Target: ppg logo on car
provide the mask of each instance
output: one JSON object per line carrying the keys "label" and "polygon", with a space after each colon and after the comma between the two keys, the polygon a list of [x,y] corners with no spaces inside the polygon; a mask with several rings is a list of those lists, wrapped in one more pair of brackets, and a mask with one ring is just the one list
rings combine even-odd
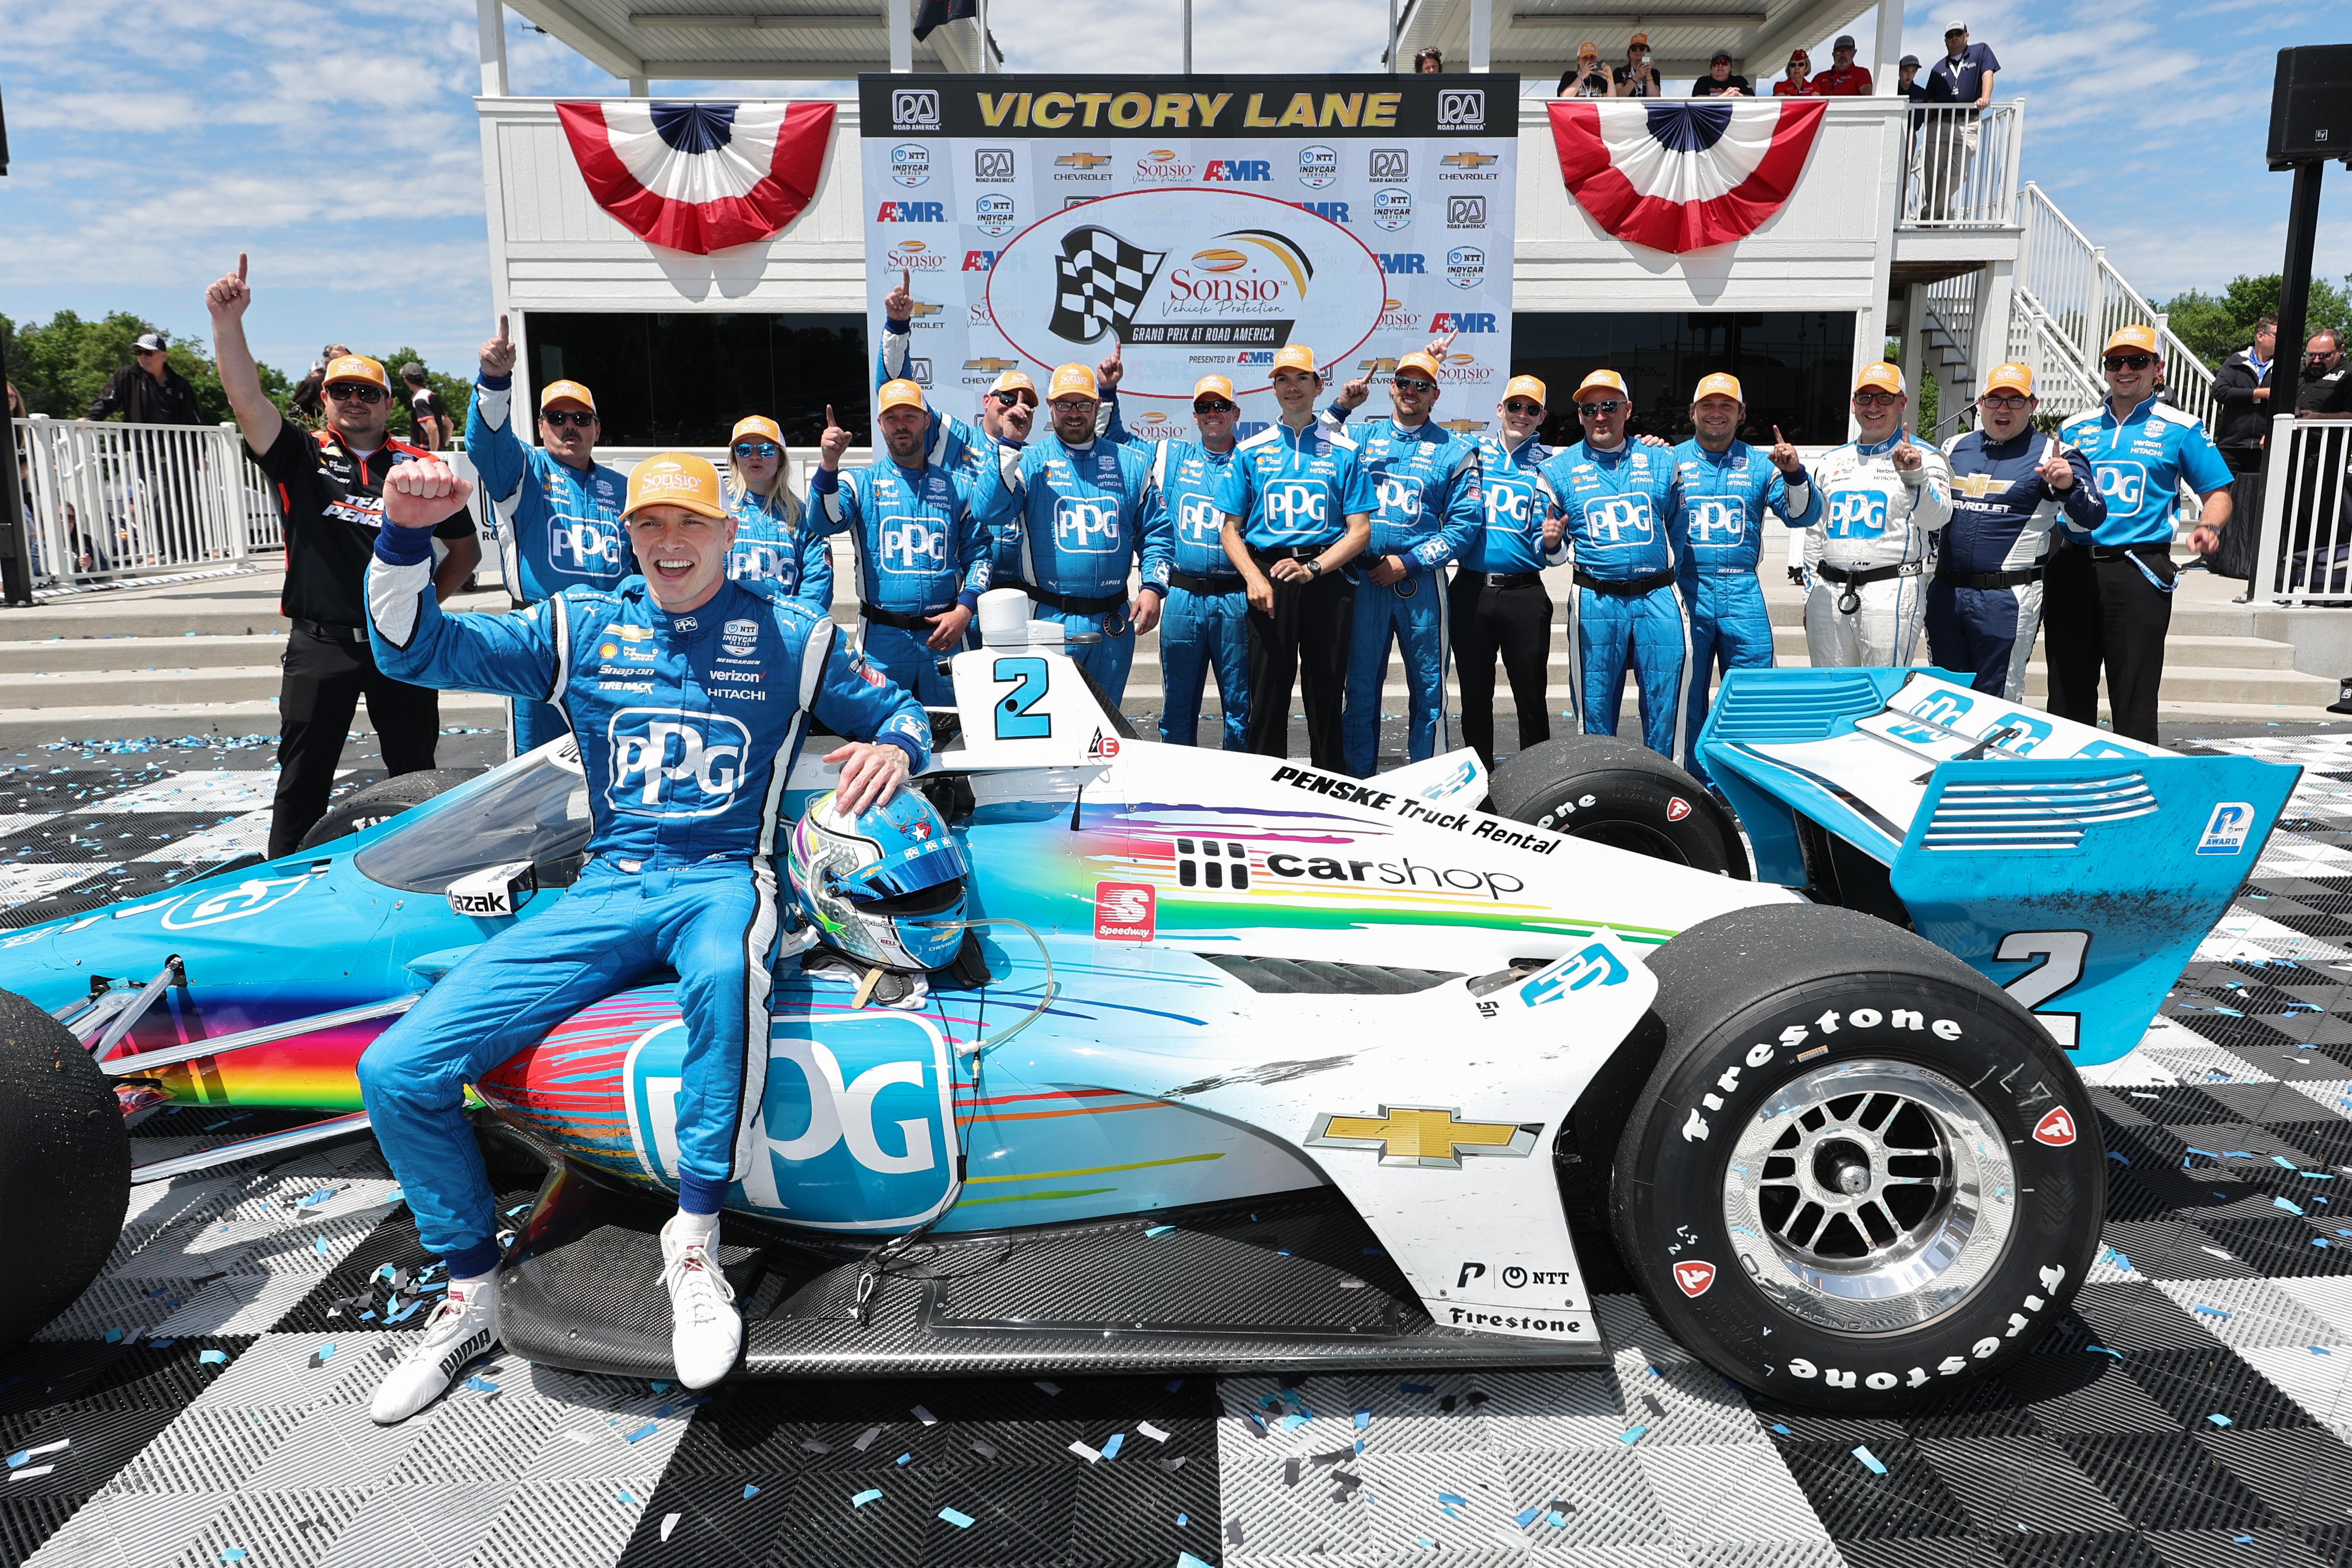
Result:
{"label": "ppg logo on car", "polygon": [[1483,131],[1486,127],[1486,113],[1484,89],[1448,89],[1439,92],[1436,124],[1440,131]]}
{"label": "ppg logo on car", "polygon": [[944,567],[948,556],[944,530],[924,517],[886,517],[878,538],[884,571],[901,574],[929,574]]}
{"label": "ppg logo on car", "polygon": [[1057,497],[1055,507],[1055,539],[1058,549],[1074,553],[1111,553],[1118,542],[1117,503],[1109,498]]}
{"label": "ppg logo on car", "polygon": [[633,815],[671,818],[706,816],[722,812],[734,803],[751,739],[746,726],[729,717],[670,708],[630,708],[616,711],[608,723],[609,771],[607,800],[613,810]]}
{"label": "ppg logo on car", "polygon": [[893,130],[937,131],[941,127],[939,93],[931,89],[898,89],[892,92],[891,108]]}
{"label": "ppg logo on car", "polygon": [[556,570],[580,575],[604,575],[618,569],[622,559],[622,538],[616,528],[593,520],[571,519],[556,521],[551,527],[549,552],[551,563]]}

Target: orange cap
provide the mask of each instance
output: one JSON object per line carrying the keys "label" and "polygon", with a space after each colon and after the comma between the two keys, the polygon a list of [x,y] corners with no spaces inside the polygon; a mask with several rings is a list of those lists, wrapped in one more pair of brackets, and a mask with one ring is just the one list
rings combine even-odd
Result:
{"label": "orange cap", "polygon": [[782,447],[785,443],[779,426],[769,417],[755,415],[745,416],[738,421],[730,433],[730,445],[749,434],[762,437]]}
{"label": "orange cap", "polygon": [[1424,351],[1414,351],[1401,357],[1396,363],[1395,371],[1402,372],[1409,368],[1420,370],[1433,382],[1439,380],[1440,364],[1436,359]]}
{"label": "orange cap", "polygon": [[1636,46],[1646,47],[1650,46],[1650,38],[1646,32],[1637,31],[1633,34],[1629,40],[1629,47]]}
{"label": "orange cap", "polygon": [[322,376],[321,386],[340,382],[362,382],[373,384],[390,393],[389,382],[383,365],[376,359],[358,354],[346,354],[336,358],[328,364]]}
{"label": "orange cap", "polygon": [[1033,379],[1024,371],[1017,369],[1011,369],[1002,373],[990,388],[990,392],[1013,391],[1028,391],[1034,399],[1036,390]]}
{"label": "orange cap", "polygon": [[1540,405],[1548,405],[1548,390],[1545,384],[1535,376],[1522,374],[1512,378],[1507,384],[1504,394],[1505,401],[1517,396],[1530,398]]}
{"label": "orange cap", "polygon": [[580,404],[593,413],[596,411],[593,395],[583,384],[570,380],[558,380],[549,384],[542,391],[539,405],[542,411],[558,400],[570,399]]}
{"label": "orange cap", "polygon": [[1202,377],[1196,384],[1192,396],[1196,403],[1203,397],[1214,395],[1229,402],[1238,402],[1232,381],[1223,374],[1212,374]]}
{"label": "orange cap", "polygon": [[1586,376],[1578,387],[1572,400],[1580,400],[1584,392],[1597,388],[1613,391],[1622,395],[1628,395],[1624,380],[1614,370],[1596,369]]}
{"label": "orange cap", "polygon": [[1081,397],[1099,402],[1099,393],[1096,375],[1092,368],[1081,363],[1072,363],[1056,367],[1049,383],[1047,396],[1048,402],[1066,397]]}
{"label": "orange cap", "polygon": [[885,383],[877,391],[875,405],[876,417],[895,407],[907,406],[923,411],[926,405],[920,386],[915,381],[900,378]]}
{"label": "orange cap", "polygon": [[1307,344],[1291,343],[1277,350],[1273,363],[1273,370],[1293,369],[1318,374],[1313,350]]}
{"label": "orange cap", "polygon": [[1744,403],[1744,395],[1741,384],[1736,376],[1727,373],[1712,373],[1701,378],[1693,395],[1693,403],[1712,395],[1721,395]]}
{"label": "orange cap", "polygon": [[1987,393],[1998,390],[2010,390],[2030,396],[2033,394],[2033,376],[2030,367],[2018,363],[2005,363],[1995,367],[1987,374],[1982,390]]}
{"label": "orange cap", "polygon": [[2161,349],[2155,331],[2147,326],[2139,324],[2128,324],[2117,329],[2106,342],[2104,352],[2112,352],[2119,348],[2132,349],[2161,356]]}
{"label": "orange cap", "polygon": [[1598,44],[1588,40],[1580,44],[1578,53],[1580,59],[1587,58],[1598,58]]}
{"label": "orange cap", "polygon": [[625,521],[643,508],[659,505],[677,506],[719,520],[730,515],[721,500],[720,483],[717,470],[708,459],[686,452],[659,452],[640,462],[630,476],[626,503],[621,514]]}
{"label": "orange cap", "polygon": [[1857,379],[1854,390],[1858,392],[1866,387],[1873,387],[1900,395],[1905,395],[1906,390],[1901,370],[1894,364],[1886,362],[1877,362],[1866,367]]}

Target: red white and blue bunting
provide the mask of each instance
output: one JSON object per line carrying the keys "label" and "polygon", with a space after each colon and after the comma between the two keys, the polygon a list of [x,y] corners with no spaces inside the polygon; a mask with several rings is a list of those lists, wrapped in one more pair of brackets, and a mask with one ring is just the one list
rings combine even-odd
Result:
{"label": "red white and blue bunting", "polygon": [[1565,100],[1548,106],[1566,188],[1608,234],[1628,242],[1677,253],[1733,242],[1754,231],[1780,207],[1793,189],[1818,134],[1827,105],[1819,100],[1735,100],[1717,99],[1685,102]]}
{"label": "red white and blue bunting", "polygon": [[835,109],[831,102],[691,103],[608,100],[557,103],[557,111],[583,178],[599,206],[654,245],[700,255],[772,237],[803,209],[814,195],[830,145]]}

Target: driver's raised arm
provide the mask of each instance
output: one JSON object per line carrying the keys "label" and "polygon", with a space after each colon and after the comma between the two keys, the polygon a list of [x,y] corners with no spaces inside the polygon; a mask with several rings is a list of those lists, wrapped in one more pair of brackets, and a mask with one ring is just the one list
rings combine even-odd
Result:
{"label": "driver's raised arm", "polygon": [[444,615],[434,588],[431,520],[462,505],[469,486],[437,461],[397,464],[384,483],[384,523],[379,529],[365,583],[371,643],[378,667],[397,679],[436,689],[475,690],[550,702],[560,699],[565,679],[567,602],[562,595],[509,615]]}

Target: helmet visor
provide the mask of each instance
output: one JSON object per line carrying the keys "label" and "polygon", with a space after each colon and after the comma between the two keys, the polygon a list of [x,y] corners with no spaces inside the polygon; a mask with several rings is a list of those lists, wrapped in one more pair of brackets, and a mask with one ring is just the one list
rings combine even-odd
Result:
{"label": "helmet visor", "polygon": [[956,881],[967,876],[968,865],[959,847],[945,834],[908,845],[879,862],[836,879],[837,891],[856,904],[870,908]]}

